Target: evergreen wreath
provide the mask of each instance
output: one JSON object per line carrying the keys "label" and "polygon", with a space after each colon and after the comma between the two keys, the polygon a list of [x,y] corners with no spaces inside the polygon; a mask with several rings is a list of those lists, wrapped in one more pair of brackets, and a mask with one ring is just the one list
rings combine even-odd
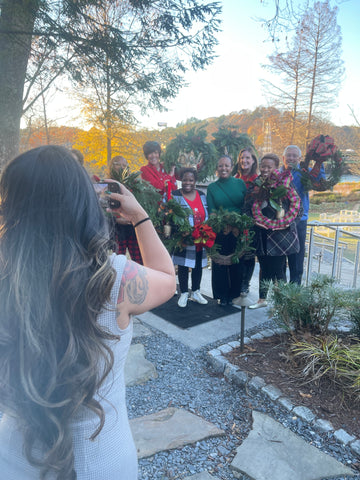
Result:
{"label": "evergreen wreath", "polygon": [[159,204],[157,212],[158,220],[156,226],[157,233],[171,255],[176,250],[180,251],[190,245],[194,244],[192,236],[193,227],[189,223],[188,217],[192,213],[190,209],[185,208],[173,199],[169,199],[167,202],[163,202]]}
{"label": "evergreen wreath", "polygon": [[165,155],[162,158],[166,172],[169,171],[174,164],[177,168],[190,167],[196,167],[199,165],[197,173],[198,181],[203,181],[212,176],[216,170],[217,158],[217,151],[213,144],[206,141],[207,133],[204,127],[197,129],[195,127],[183,134],[177,135],[166,147]]}
{"label": "evergreen wreath", "polygon": [[130,191],[131,191],[139,203],[145,210],[155,226],[159,224],[158,211],[158,205],[161,200],[161,196],[159,193],[149,182],[142,180],[140,171],[131,173],[127,167],[118,171],[112,168],[111,174],[111,178],[121,183]]}
{"label": "evergreen wreath", "polygon": [[237,127],[230,127],[220,127],[218,131],[212,134],[213,138],[212,142],[215,146],[217,150],[219,156],[223,155],[227,155],[231,157],[235,165],[236,164],[239,153],[243,148],[250,147],[256,152],[256,150],[250,138],[247,134],[237,132]]}
{"label": "evergreen wreath", "polygon": [[[291,222],[295,220],[302,211],[301,201],[294,188],[291,183],[291,174],[289,170],[282,171],[284,172],[273,171],[267,179],[260,176],[255,180],[253,189],[250,195],[252,199],[252,204],[251,209],[254,221],[258,225],[272,229],[279,229],[286,228]],[[271,207],[273,215],[269,216],[263,214],[262,210],[268,206]],[[286,199],[290,203],[286,212],[282,206]]]}
{"label": "evergreen wreath", "polygon": [[237,239],[235,250],[231,255],[226,256],[219,254],[220,245],[216,243],[210,248],[207,248],[208,253],[215,263],[225,264],[238,263],[240,258],[246,253],[255,250],[251,246],[251,242],[254,232],[252,229],[254,221],[247,215],[229,211],[221,207],[213,212],[205,223],[206,225],[210,226],[215,233],[223,232],[225,234],[232,232]]}
{"label": "evergreen wreath", "polygon": [[[307,191],[311,190],[320,191],[330,190],[338,183],[344,170],[345,163],[343,160],[341,152],[334,143],[333,138],[327,135],[319,135],[312,140],[308,146],[306,155],[304,161],[300,163],[301,181],[303,188]],[[326,161],[328,161],[329,167],[327,178],[323,178],[317,179],[320,172],[321,164]],[[315,165],[310,172],[309,167],[310,161],[315,161]]]}

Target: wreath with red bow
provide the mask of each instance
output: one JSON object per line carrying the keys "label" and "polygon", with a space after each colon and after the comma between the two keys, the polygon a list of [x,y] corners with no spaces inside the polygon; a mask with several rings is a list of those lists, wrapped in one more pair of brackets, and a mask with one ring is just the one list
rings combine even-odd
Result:
{"label": "wreath with red bow", "polygon": [[[333,188],[339,181],[344,169],[344,163],[341,152],[335,144],[333,138],[327,135],[319,135],[312,140],[308,146],[304,161],[300,163],[300,169],[302,176],[301,181],[305,190],[325,191]],[[321,166],[324,161],[328,161],[329,166],[327,178],[317,178],[320,172]],[[309,171],[309,165],[311,161],[315,162],[314,167]]]}

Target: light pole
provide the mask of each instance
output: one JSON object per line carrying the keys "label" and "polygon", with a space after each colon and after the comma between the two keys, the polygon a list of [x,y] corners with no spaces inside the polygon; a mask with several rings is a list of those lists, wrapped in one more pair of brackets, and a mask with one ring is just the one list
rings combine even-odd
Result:
{"label": "light pole", "polygon": [[244,343],[245,323],[245,313],[246,307],[248,307],[252,302],[246,297],[239,297],[234,303],[239,306],[241,307],[241,314],[240,335],[240,351],[243,352],[244,347]]}

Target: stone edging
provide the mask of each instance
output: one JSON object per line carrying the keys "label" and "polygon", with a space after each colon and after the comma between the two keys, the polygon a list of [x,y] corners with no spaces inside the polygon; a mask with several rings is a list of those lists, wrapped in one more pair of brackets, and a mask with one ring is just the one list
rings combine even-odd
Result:
{"label": "stone edging", "polygon": [[[223,355],[240,346],[240,341],[232,341],[207,352],[207,361],[217,373],[223,374],[226,380],[236,385],[247,387],[251,390],[264,395],[274,402],[286,409],[289,413],[293,413],[304,421],[308,422],[315,428],[324,433],[332,433],[337,441],[344,445],[349,447],[354,454],[360,457],[360,440],[343,429],[334,430],[333,425],[328,421],[318,417],[307,407],[294,405],[288,397],[283,396],[282,391],[272,384],[267,384],[264,379],[258,376],[252,376],[246,372],[242,371],[239,367],[230,363]],[[244,344],[250,343],[253,340],[268,337],[286,332],[280,328],[275,329],[266,329],[249,337],[244,337]]]}

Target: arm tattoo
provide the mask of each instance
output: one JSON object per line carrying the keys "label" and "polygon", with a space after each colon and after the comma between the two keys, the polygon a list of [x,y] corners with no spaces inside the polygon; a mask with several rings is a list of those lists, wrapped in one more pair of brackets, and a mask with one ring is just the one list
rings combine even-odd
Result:
{"label": "arm tattoo", "polygon": [[118,300],[118,304],[124,301],[125,296],[125,292],[131,304],[142,304],[145,300],[149,288],[148,284],[148,280],[146,278],[146,272],[145,268],[133,262],[127,262],[122,276],[120,290]]}

